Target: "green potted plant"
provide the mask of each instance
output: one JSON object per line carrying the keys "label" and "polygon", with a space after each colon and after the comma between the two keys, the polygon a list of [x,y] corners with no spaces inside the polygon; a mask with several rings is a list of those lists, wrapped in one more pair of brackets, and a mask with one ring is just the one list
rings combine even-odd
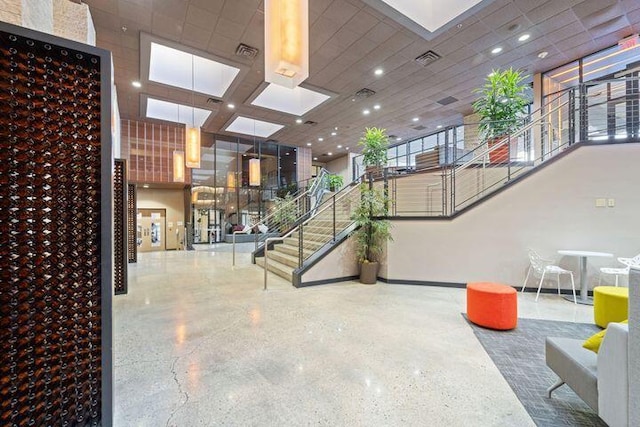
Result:
{"label": "green potted plant", "polygon": [[[526,95],[527,85],[523,83],[524,77],[520,71],[511,68],[503,70],[495,70],[488,75],[483,86],[473,91],[480,96],[472,105],[474,111],[479,117],[479,134],[483,141],[487,141],[489,148],[517,130],[521,122],[521,117],[530,102]],[[509,161],[509,147],[507,143],[489,153],[491,163]]]}
{"label": "green potted plant", "polygon": [[287,193],[284,197],[276,197],[274,200],[273,216],[271,228],[277,229],[282,233],[291,228],[300,215],[299,208],[291,193]]}
{"label": "green potted plant", "polygon": [[343,177],[339,175],[333,174],[328,174],[327,177],[329,189],[330,191],[335,192],[339,190],[343,185]]}
{"label": "green potted plant", "polygon": [[358,145],[363,147],[362,151],[363,163],[368,173],[375,172],[386,165],[389,144],[389,140],[385,129],[373,127],[374,128],[366,128],[364,134],[358,142]]}
{"label": "green potted plant", "polygon": [[385,195],[381,190],[362,184],[360,202],[354,211],[352,217],[357,227],[353,234],[355,238],[356,252],[360,266],[360,281],[364,284],[375,284],[377,280],[377,275],[379,268],[379,257],[383,252],[385,243],[393,238],[390,232],[391,224],[389,220],[379,218],[387,215],[387,201]]}

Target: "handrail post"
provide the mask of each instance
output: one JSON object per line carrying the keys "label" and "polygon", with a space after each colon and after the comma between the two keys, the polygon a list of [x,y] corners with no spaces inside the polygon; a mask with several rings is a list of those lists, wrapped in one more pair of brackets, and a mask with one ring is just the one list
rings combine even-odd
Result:
{"label": "handrail post", "polygon": [[511,177],[511,150],[512,152],[511,143],[511,135],[509,135],[508,138],[508,149],[507,168],[508,173],[507,180],[508,181],[510,181]]}
{"label": "handrail post", "polygon": [[268,248],[269,240],[268,238],[265,242],[264,249],[264,283],[263,290],[266,291],[267,289],[267,281],[268,261]]}
{"label": "handrail post", "polygon": [[332,204],[333,230],[333,240],[335,243],[336,237],[336,207],[335,192],[332,197]]}
{"label": "handrail post", "polygon": [[236,250],[235,252],[236,246],[236,232],[234,231],[232,231],[232,266],[235,266],[235,258]]}
{"label": "handrail post", "polygon": [[304,226],[302,222],[298,229],[298,267],[301,268],[303,263],[303,253],[304,243],[303,230]]}

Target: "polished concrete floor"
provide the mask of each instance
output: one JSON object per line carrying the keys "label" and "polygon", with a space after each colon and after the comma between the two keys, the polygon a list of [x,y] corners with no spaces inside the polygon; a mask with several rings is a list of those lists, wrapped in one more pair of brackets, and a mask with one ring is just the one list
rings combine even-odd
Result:
{"label": "polished concrete floor", "polygon": [[[263,291],[263,271],[249,263],[248,246],[238,248],[237,266],[233,269],[228,245],[200,246],[198,251],[139,254],[138,264],[129,264],[129,294],[115,297],[115,426],[307,426],[528,426],[534,424],[461,316],[465,309],[465,291],[458,289],[380,284],[367,286],[355,282],[296,289],[278,277],[269,275],[269,291]],[[538,304],[533,301],[535,294],[519,295],[520,317],[591,322],[592,308],[569,303],[554,295],[542,295]]]}

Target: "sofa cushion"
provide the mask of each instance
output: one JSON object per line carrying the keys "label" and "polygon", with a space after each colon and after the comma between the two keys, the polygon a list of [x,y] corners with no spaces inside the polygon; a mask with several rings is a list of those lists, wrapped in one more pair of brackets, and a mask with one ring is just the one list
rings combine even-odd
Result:
{"label": "sofa cushion", "polygon": [[[607,331],[607,329],[605,329],[588,338],[583,344],[583,347],[596,353],[598,353],[599,349]],[[619,323],[627,324],[627,320]]]}
{"label": "sofa cushion", "polygon": [[550,337],[546,339],[546,364],[581,398],[594,410],[598,411],[597,367],[597,354],[582,347],[583,340],[578,339]]}

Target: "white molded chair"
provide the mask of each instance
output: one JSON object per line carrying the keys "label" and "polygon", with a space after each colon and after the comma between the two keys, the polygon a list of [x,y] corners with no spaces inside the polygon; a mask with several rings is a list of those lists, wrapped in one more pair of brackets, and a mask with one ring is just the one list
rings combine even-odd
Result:
{"label": "white molded chair", "polygon": [[632,258],[619,257],[618,261],[627,266],[620,268],[604,267],[600,268],[599,285],[601,284],[602,274],[615,275],[615,286],[618,287],[619,283],[619,276],[629,276],[630,267],[633,266],[640,265],[640,254],[639,254]]}
{"label": "white molded chair", "polygon": [[524,292],[528,280],[532,270],[541,277],[539,284],[535,301],[537,302],[545,276],[548,273],[557,275],[558,294],[560,295],[560,274],[568,274],[571,280],[574,303],[577,303],[573,273],[573,272],[562,268],[553,264],[553,261],[542,258],[536,251],[529,249],[528,254],[530,261],[530,265],[521,291]]}

